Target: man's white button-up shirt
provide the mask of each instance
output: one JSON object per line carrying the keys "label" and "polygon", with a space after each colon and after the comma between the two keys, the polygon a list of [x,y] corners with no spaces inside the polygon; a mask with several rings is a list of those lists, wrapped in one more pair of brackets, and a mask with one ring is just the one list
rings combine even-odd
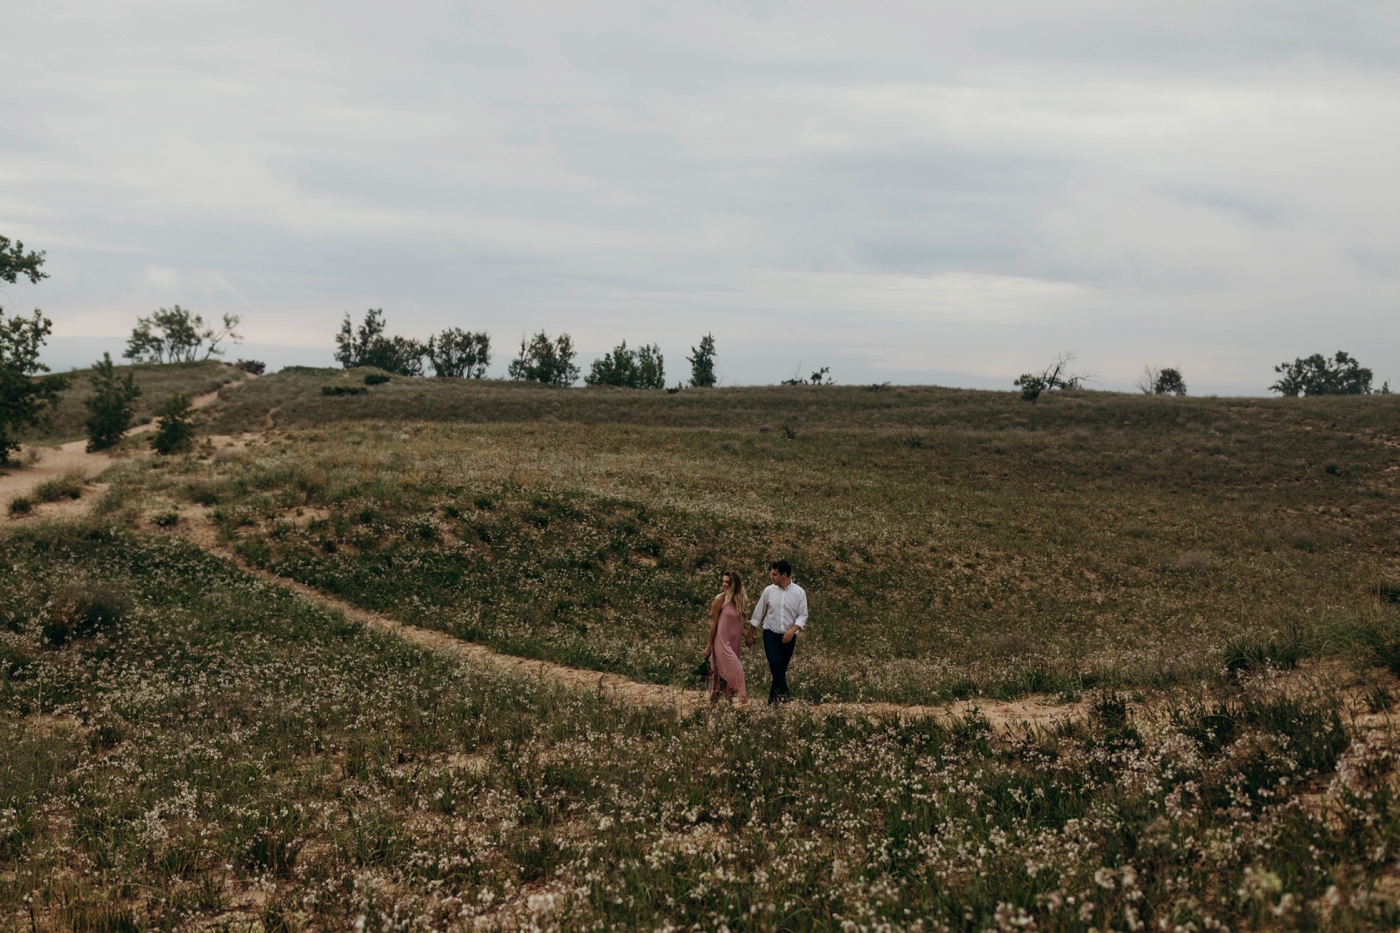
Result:
{"label": "man's white button-up shirt", "polygon": [[790,582],[786,588],[773,583],[766,587],[754,608],[751,623],[754,628],[760,627],[783,635],[794,625],[804,629],[808,619],[808,606],[805,591],[795,583]]}

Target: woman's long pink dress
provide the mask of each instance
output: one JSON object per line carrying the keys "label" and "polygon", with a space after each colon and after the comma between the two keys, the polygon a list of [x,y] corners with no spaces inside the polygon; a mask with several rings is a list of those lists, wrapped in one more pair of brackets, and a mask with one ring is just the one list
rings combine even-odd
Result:
{"label": "woman's long pink dress", "polygon": [[741,702],[747,702],[744,674],[740,659],[740,652],[743,636],[743,624],[734,602],[724,604],[719,617],[714,646],[713,661],[714,678],[711,689],[712,695],[726,689],[734,693]]}

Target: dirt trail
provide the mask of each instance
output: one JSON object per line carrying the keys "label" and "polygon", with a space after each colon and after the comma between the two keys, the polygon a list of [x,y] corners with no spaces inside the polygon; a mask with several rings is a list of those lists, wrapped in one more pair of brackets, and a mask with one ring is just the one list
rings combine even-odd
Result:
{"label": "dirt trail", "polygon": [[[709,703],[702,691],[636,682],[620,675],[571,668],[548,662],[501,654],[432,629],[405,624],[325,594],[313,588],[247,564],[237,554],[219,544],[203,508],[185,509],[174,534],[240,567],[245,572],[344,613],[346,617],[430,649],[468,661],[548,679],[570,687],[594,691],[629,705],[695,710]],[[1011,702],[961,702],[942,707],[900,705],[884,703],[793,704],[821,715],[891,718],[960,717],[977,710],[993,727],[1044,726],[1085,714],[1085,703],[1051,705],[1041,697]],[[4,507],[15,498],[32,492],[40,483],[70,473],[81,473],[86,480],[97,476],[117,459],[104,452],[87,453],[84,441],[73,441],[56,450],[40,449],[34,463],[0,478],[0,524],[11,520]],[[87,513],[97,496],[89,494],[77,500],[40,507],[29,517],[60,518],[79,517]],[[195,408],[206,408],[218,402],[218,390],[192,399]],[[133,428],[128,434],[139,434],[154,430],[154,423]],[[274,411],[267,414],[271,426]]]}
{"label": "dirt trail", "polygon": [[[120,455],[105,451],[87,453],[85,439],[64,443],[57,448],[25,446],[19,455],[20,465],[0,476],[0,525],[12,520],[7,507],[14,499],[31,494],[40,484],[67,475],[81,475],[84,480],[90,480],[105,471]],[[57,503],[38,504],[29,517],[51,518],[76,512],[83,513],[94,497],[88,495],[87,502],[80,505],[69,500]],[[194,409],[208,408],[219,401],[219,390],[192,397],[191,404]],[[131,428],[126,434],[132,436],[152,432],[158,426],[153,422]],[[242,385],[241,380],[230,385]]]}

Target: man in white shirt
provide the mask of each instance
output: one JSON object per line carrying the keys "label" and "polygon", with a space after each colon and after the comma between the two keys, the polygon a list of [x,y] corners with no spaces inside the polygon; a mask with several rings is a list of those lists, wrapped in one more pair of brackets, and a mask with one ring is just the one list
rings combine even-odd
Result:
{"label": "man in white shirt", "polygon": [[769,565],[772,585],[766,587],[754,608],[751,625],[762,630],[765,653],[772,677],[769,704],[788,702],[790,698],[786,677],[786,670],[793,654],[798,633],[804,631],[808,618],[806,591],[791,581],[791,566],[787,560],[778,560]]}

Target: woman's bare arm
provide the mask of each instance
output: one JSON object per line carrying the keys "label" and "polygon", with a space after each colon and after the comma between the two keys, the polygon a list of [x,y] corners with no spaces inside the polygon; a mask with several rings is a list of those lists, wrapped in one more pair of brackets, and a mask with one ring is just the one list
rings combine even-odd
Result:
{"label": "woman's bare arm", "polygon": [[723,606],[723,595],[718,595],[713,599],[711,610],[712,619],[707,642],[707,647],[703,657],[710,657],[713,652],[714,643],[717,633],[718,623]]}

